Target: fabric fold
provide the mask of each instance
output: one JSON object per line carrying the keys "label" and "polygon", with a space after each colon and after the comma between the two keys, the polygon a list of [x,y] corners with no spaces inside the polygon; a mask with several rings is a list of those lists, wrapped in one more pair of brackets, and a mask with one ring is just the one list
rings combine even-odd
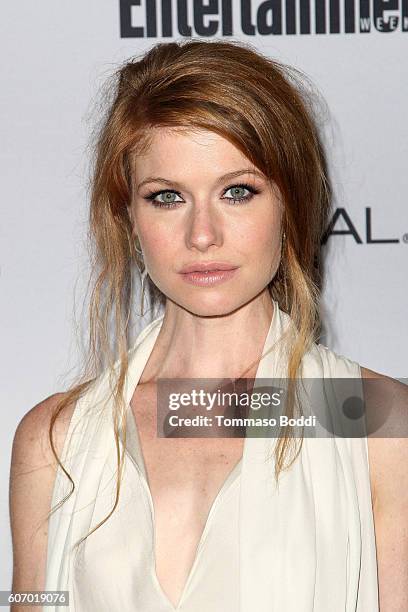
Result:
{"label": "fabric fold", "polygon": [[[245,437],[239,477],[238,540],[239,612],[373,612],[378,612],[378,592],[375,541],[366,438],[324,437],[322,430],[317,438],[304,438],[300,454],[290,469],[282,473],[277,488],[274,475],[274,451],[276,437]],[[75,595],[74,576],[88,571],[86,545],[74,553],[73,544],[109,512],[113,505],[116,480],[116,464],[111,401],[108,377],[106,372],[94,382],[85,396],[78,401],[72,417],[63,451],[63,463],[75,482],[75,490],[65,503],[50,516],[45,590],[70,590],[71,599],[69,607],[47,606],[46,611],[87,612],[92,609]],[[109,563],[116,563],[120,570],[121,584],[97,584],[101,592],[88,600],[99,609],[126,612],[141,609],[142,591],[136,595],[132,568],[124,564],[120,551],[132,550],[144,568],[150,562],[152,553],[148,533],[148,509],[140,506],[141,525],[126,519],[135,499],[142,505],[140,482],[129,465],[125,468],[121,503],[117,511],[116,528],[130,529],[128,536],[113,544],[110,553],[106,550],[112,517],[101,527],[100,539],[92,542],[94,558],[101,560],[100,575],[105,572],[109,583]],[[255,378],[255,386],[263,379],[283,380],[286,372],[286,346],[278,342],[292,321],[274,300],[274,312],[262,353],[273,347],[260,361]],[[302,376],[312,379],[355,378],[357,387],[361,374],[358,364],[319,345],[313,345],[302,361]],[[130,401],[160,332],[163,315],[150,323],[139,335],[129,354],[129,363],[124,392],[125,405],[130,411]],[[59,502],[70,490],[69,481],[59,467],[56,475],[52,504]],[[112,607],[102,589],[116,589],[117,607]],[[326,410],[327,390],[323,384],[316,394]],[[338,415],[333,413],[328,419],[335,421]],[[168,611],[163,600],[162,609]]]}

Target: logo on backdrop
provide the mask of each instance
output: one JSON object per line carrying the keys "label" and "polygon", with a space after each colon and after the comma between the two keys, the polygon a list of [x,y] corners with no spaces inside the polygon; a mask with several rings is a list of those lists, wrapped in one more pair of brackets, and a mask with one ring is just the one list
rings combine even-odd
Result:
{"label": "logo on backdrop", "polygon": [[401,238],[381,235],[378,230],[379,223],[376,224],[377,232],[373,228],[374,224],[372,215],[372,211],[370,207],[365,207],[365,223],[362,227],[355,223],[346,209],[340,207],[335,210],[331,218],[322,240],[322,244],[325,244],[331,236],[342,235],[350,236],[357,244],[387,244],[408,243],[408,232],[404,233]]}
{"label": "logo on backdrop", "polygon": [[376,32],[387,33],[397,31],[408,32],[408,0],[238,0],[120,0],[120,34],[122,38],[167,37],[188,37],[235,36],[239,35],[256,36],[309,34],[351,34]]}

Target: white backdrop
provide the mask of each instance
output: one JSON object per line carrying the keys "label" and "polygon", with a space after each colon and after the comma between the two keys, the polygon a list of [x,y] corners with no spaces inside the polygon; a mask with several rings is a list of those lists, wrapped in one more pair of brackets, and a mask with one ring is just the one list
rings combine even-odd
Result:
{"label": "white backdrop", "polygon": [[[87,214],[86,185],[87,144],[90,130],[89,112],[99,86],[121,61],[150,47],[161,39],[161,27],[157,37],[121,37],[120,4],[123,12],[122,27],[145,27],[146,10],[155,4],[148,0],[133,3],[116,0],[73,0],[69,3],[21,0],[2,4],[0,24],[1,66],[1,160],[2,178],[0,283],[1,287],[1,351],[2,395],[0,519],[2,550],[0,590],[11,588],[11,552],[8,509],[8,480],[11,445],[16,426],[25,412],[50,394],[64,389],[77,355],[73,322],[74,297],[80,310],[83,282],[87,277],[85,243]],[[201,28],[198,10],[201,5],[216,14],[233,7],[233,38],[249,41],[263,52],[303,70],[310,76],[328,103],[331,116],[326,132],[337,206],[345,209],[363,242],[357,243],[352,235],[332,235],[326,246],[328,276],[323,301],[328,332],[321,341],[332,349],[376,371],[400,378],[408,376],[406,346],[408,341],[407,298],[408,212],[407,202],[408,96],[408,33],[407,0],[395,0],[396,9],[360,23],[370,32],[344,33],[344,5],[339,6],[341,33],[315,34],[314,7],[325,3],[311,2],[311,34],[285,34],[289,20],[283,15],[283,34],[248,36],[241,29],[240,2],[196,1],[194,16],[192,0],[187,1],[189,23]],[[275,4],[249,0],[242,5],[252,8],[252,22],[256,24],[255,13]],[[369,243],[366,230],[366,213],[371,214],[371,239],[399,239],[394,243]],[[362,3],[371,17],[381,4]],[[176,24],[176,1],[162,4],[171,7]],[[340,219],[334,229],[346,229],[345,221]],[[161,2],[157,2],[158,25],[161,21]],[[216,17],[207,15],[202,21],[205,26]],[[307,3],[301,0],[304,16]],[[356,3],[356,25],[359,8]]]}

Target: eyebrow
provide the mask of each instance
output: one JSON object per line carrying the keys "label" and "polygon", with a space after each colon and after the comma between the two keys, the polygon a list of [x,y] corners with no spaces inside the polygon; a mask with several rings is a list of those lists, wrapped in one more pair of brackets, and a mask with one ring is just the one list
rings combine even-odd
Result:
{"label": "eyebrow", "polygon": [[[252,174],[261,178],[265,178],[264,174],[259,171],[250,168],[246,168],[227,173],[219,177],[216,182],[218,184],[222,182],[226,179],[234,178],[240,176],[244,174]],[[169,185],[175,185],[180,186],[181,184],[176,181],[174,181],[161,177],[148,177],[140,182],[136,189],[139,189],[146,184],[152,182],[160,182]]]}

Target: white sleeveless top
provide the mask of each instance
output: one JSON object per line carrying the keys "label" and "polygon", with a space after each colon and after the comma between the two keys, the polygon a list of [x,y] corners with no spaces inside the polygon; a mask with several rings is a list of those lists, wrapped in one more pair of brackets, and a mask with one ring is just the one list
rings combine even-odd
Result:
{"label": "white sleeveless top", "polygon": [[[367,437],[304,437],[301,452],[291,468],[281,475],[279,487],[274,487],[273,438],[245,437],[242,458],[227,477],[209,511],[192,566],[176,609],[158,583],[154,560],[154,511],[136,424],[130,408],[130,401],[158,336],[163,319],[163,314],[144,329],[129,352],[129,365],[125,390],[127,413],[127,447],[119,504],[109,519],[74,550],[73,545],[109,514],[114,502],[117,466],[107,372],[98,377],[74,408],[62,455],[62,462],[75,483],[74,493],[49,519],[46,590],[68,590],[70,595],[70,606],[46,606],[46,611],[108,612],[321,612],[379,612],[376,552],[369,472]],[[303,378],[355,378],[357,396],[362,373],[358,364],[315,343],[302,360]],[[259,362],[256,379],[284,376],[284,351],[276,347]],[[274,301],[274,312],[262,353],[274,345],[291,320]],[[70,482],[58,467],[51,506],[55,506],[70,490]]]}

